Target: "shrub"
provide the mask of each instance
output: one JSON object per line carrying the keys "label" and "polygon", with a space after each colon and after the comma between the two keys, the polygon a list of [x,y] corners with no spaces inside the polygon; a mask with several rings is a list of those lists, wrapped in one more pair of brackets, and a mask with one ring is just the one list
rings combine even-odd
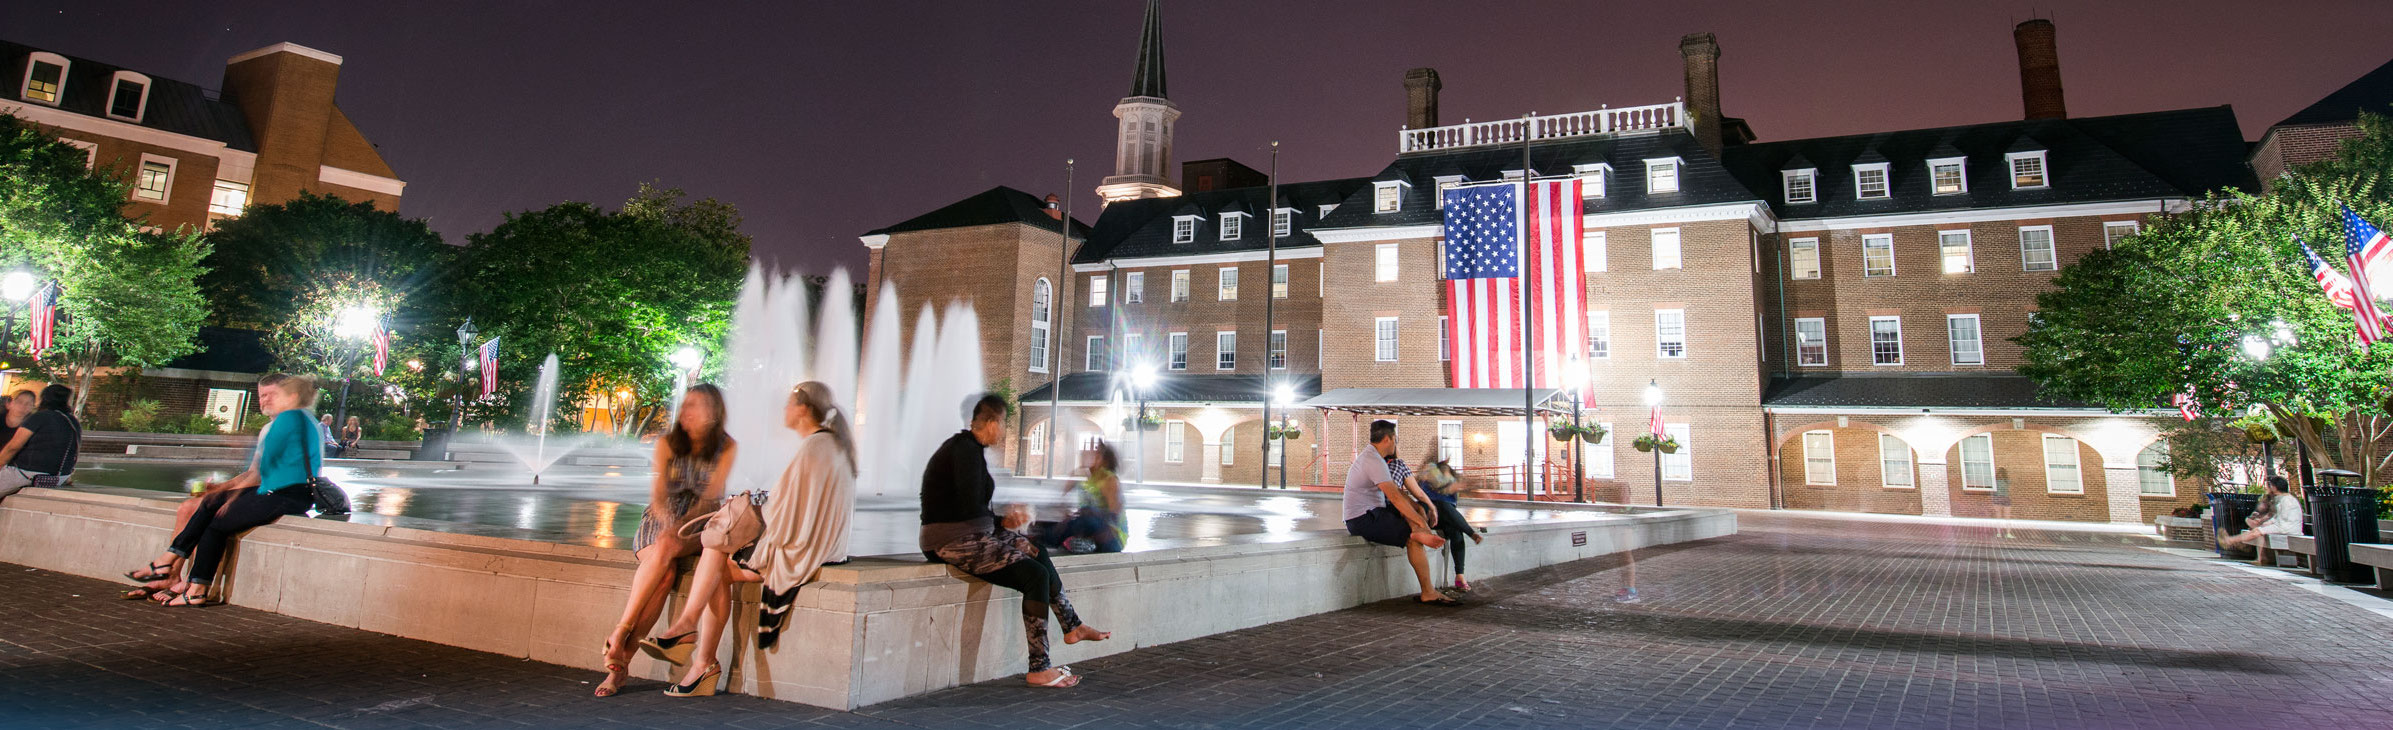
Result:
{"label": "shrub", "polygon": [[178,423],[170,424],[172,428],[171,432],[183,434],[218,434],[223,432],[224,421],[211,415],[203,413],[194,413],[183,419]]}
{"label": "shrub", "polygon": [[124,431],[133,432],[158,432],[158,414],[161,404],[156,400],[138,399],[130,402],[119,416],[119,428]]}

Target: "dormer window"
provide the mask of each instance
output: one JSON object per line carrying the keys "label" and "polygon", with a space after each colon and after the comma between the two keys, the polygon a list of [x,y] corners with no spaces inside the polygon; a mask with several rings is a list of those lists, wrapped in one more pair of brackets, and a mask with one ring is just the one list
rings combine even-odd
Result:
{"label": "dormer window", "polygon": [[30,53],[26,75],[21,84],[21,96],[27,100],[56,107],[63,95],[63,85],[70,62],[62,56],[44,52]]}
{"label": "dormer window", "polygon": [[1964,157],[1936,158],[1928,161],[1933,194],[1938,195],[1950,195],[1967,193]]}
{"label": "dormer window", "polygon": [[131,71],[117,71],[113,77],[107,111],[108,116],[122,120],[138,123],[142,121],[146,108],[146,97],[151,85],[149,77]]}
{"label": "dormer window", "polygon": [[1678,192],[1680,188],[1679,180],[1681,161],[1679,157],[1646,160],[1649,194]]}
{"label": "dormer window", "polygon": [[1199,216],[1184,216],[1174,216],[1172,242],[1176,244],[1193,242],[1198,222]]}
{"label": "dormer window", "polygon": [[1442,210],[1447,193],[1463,183],[1465,177],[1458,175],[1449,175],[1435,177],[1437,194],[1434,203],[1435,208]]}
{"label": "dormer window", "polygon": [[2013,189],[2038,189],[2048,187],[2048,183],[2045,150],[2008,153],[2006,157],[2010,169]]}
{"label": "dormer window", "polygon": [[1400,211],[1401,190],[1406,184],[1401,181],[1381,181],[1374,183],[1374,209],[1376,213],[1390,213]]}
{"label": "dormer window", "polygon": [[1338,207],[1338,204],[1323,204],[1318,206],[1318,217],[1325,219]]}
{"label": "dormer window", "polygon": [[1284,237],[1292,234],[1292,223],[1295,212],[1294,208],[1278,208],[1273,211],[1272,235],[1279,237]]}
{"label": "dormer window", "polygon": [[1221,215],[1219,229],[1219,239],[1225,241],[1232,241],[1239,240],[1243,235],[1243,221],[1247,214],[1243,213],[1225,213]]}
{"label": "dormer window", "polygon": [[1890,163],[1866,163],[1854,165],[1856,200],[1886,199],[1890,196],[1889,173]]}
{"label": "dormer window", "polygon": [[1811,203],[1816,202],[1816,168],[1799,169],[1782,171],[1784,196],[1785,202],[1790,204]]}
{"label": "dormer window", "polygon": [[1583,199],[1598,199],[1606,197],[1606,186],[1611,168],[1607,162],[1590,164],[1574,165],[1574,171],[1581,181],[1581,195]]}

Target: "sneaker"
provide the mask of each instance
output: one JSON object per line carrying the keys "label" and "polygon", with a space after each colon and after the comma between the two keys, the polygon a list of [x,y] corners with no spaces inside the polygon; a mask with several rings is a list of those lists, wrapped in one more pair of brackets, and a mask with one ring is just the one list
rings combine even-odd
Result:
{"label": "sneaker", "polygon": [[1615,594],[1613,600],[1618,603],[1628,604],[1632,604],[1641,602],[1641,598],[1636,589],[1632,587],[1630,588],[1625,588]]}

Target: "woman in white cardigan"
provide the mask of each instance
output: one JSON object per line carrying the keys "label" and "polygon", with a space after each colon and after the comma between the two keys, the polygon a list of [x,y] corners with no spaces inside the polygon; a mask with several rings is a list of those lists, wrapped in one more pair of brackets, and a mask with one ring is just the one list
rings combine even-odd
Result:
{"label": "woman in white cardigan", "polygon": [[756,543],[731,554],[709,548],[699,556],[689,601],[664,634],[641,641],[641,649],[652,656],[687,668],[679,682],[664,691],[673,697],[714,695],[720,668],[715,658],[729,614],[731,583],[764,583],[759,649],[773,647],[799,587],[812,579],[822,565],[846,561],[848,522],[854,506],[855,455],[847,419],[838,410],[826,385],[812,380],[793,388],[785,410],[785,425],[803,436],[799,449],[759,512],[764,526]]}
{"label": "woman in white cardigan", "polygon": [[2283,476],[2270,476],[2265,481],[2266,491],[2255,514],[2247,518],[2248,531],[2220,539],[2220,545],[2229,546],[2254,543],[2274,534],[2301,535],[2303,530],[2304,514],[2300,499],[2290,494],[2288,481]]}

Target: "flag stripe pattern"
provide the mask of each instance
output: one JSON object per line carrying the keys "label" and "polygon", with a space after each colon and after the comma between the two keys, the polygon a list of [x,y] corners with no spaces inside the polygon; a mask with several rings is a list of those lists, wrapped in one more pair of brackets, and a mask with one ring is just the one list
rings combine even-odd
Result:
{"label": "flag stripe pattern", "polygon": [[2357,305],[2351,281],[2333,268],[2304,242],[2297,239],[2314,277],[2330,301],[2337,307],[2349,310],[2356,309]]}
{"label": "flag stripe pattern", "polygon": [[387,368],[391,338],[391,333],[383,323],[377,322],[375,329],[371,337],[374,349],[372,363],[372,370],[375,376],[382,376]]}
{"label": "flag stripe pattern", "polygon": [[[2375,283],[2369,277],[2371,263],[2385,267],[2384,261],[2393,261],[2393,241],[2389,241],[2385,233],[2361,218],[2345,205],[2342,209],[2346,230],[2346,262],[2353,291],[2359,332],[2364,346],[2385,338],[2382,313],[2376,303]],[[2393,286],[2393,280],[2384,283]]]}
{"label": "flag stripe pattern", "polygon": [[495,394],[498,377],[498,351],[500,338],[494,336],[480,347],[478,353],[482,390],[482,397],[487,398]]}
{"label": "flag stripe pattern", "polygon": [[[1450,375],[1453,388],[1559,387],[1563,365],[1573,354],[1585,351],[1586,313],[1580,244],[1583,230],[1579,179],[1571,178],[1527,184],[1513,183],[1456,188],[1446,191],[1444,256],[1451,352]],[[1534,328],[1527,343],[1520,342],[1523,295],[1534,305]],[[1523,346],[1530,347],[1529,372],[1521,372]]]}
{"label": "flag stripe pattern", "polygon": [[31,350],[37,361],[45,350],[49,349],[55,341],[59,292],[55,282],[43,284],[32,299],[30,307],[30,320]]}

